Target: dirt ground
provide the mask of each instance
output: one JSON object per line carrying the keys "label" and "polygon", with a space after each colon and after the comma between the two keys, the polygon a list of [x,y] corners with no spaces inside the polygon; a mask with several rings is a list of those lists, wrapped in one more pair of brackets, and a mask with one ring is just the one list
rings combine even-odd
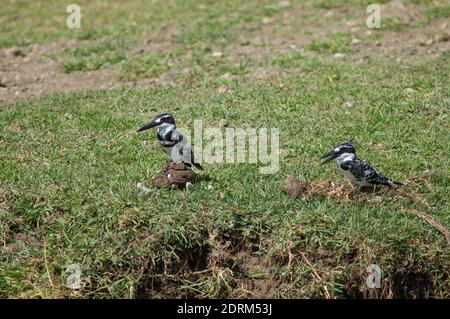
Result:
{"label": "dirt ground", "polygon": [[[368,63],[370,58],[392,59],[398,62],[414,62],[434,57],[450,50],[450,41],[449,22],[444,19],[436,19],[424,27],[409,28],[399,32],[383,30],[380,39],[360,42],[359,37],[369,36],[375,32],[367,29],[364,25],[365,15],[355,20],[345,20],[343,12],[309,8],[305,11],[303,7],[294,7],[277,20],[268,18],[263,21],[261,27],[241,36],[238,42],[226,48],[224,52],[231,61],[238,61],[243,58],[249,58],[264,61],[278,54],[293,51],[299,51],[304,54],[315,55],[319,54],[303,48],[313,40],[321,39],[330,32],[340,32],[352,34],[353,40],[349,46],[350,53],[332,55],[331,58],[358,63]],[[117,71],[120,64],[93,71],[80,71],[69,73],[62,72],[60,67],[61,61],[59,57],[64,49],[76,47],[82,41],[74,40],[62,40],[53,43],[37,44],[24,48],[8,48],[0,51],[0,105],[45,94],[66,92],[87,89],[104,89],[118,87],[124,85],[141,87],[162,86],[172,85],[173,72],[164,73],[157,79],[140,79],[136,81],[128,81],[120,77]],[[174,45],[171,39],[178,31],[158,30],[159,33],[144,37],[141,42],[141,51],[154,51],[165,52]],[[283,71],[265,64],[246,75],[256,79],[279,76]],[[409,23],[418,19],[413,6],[407,10],[395,8],[393,3],[384,6],[385,13],[394,12]],[[314,16],[318,19],[300,19],[306,16]],[[295,30],[307,30],[308,32],[299,32]],[[128,59],[134,55],[130,52]]]}

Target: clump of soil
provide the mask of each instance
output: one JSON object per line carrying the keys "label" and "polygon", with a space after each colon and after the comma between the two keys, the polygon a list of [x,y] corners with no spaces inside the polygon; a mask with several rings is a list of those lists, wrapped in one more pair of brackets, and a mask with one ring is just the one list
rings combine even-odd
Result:
{"label": "clump of soil", "polygon": [[283,185],[283,191],[293,197],[304,197],[308,194],[310,187],[308,183],[290,176],[289,175]]}
{"label": "clump of soil", "polygon": [[343,184],[325,180],[326,181],[317,181],[309,183],[295,178],[289,175],[282,187],[284,192],[285,192],[291,196],[302,199],[307,200],[317,196],[322,196],[334,200],[348,202],[353,191],[352,189]]}
{"label": "clump of soil", "polygon": [[191,168],[185,164],[181,163],[169,162],[163,166],[161,173],[154,178],[153,181],[154,185],[160,188],[171,188],[175,187],[180,189],[184,188],[188,185],[192,185],[195,181],[197,176],[195,172],[193,172]]}

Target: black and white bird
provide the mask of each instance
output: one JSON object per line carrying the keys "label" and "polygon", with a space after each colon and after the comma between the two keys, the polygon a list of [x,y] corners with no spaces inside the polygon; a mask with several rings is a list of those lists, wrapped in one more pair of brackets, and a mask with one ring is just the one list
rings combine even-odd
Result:
{"label": "black and white bird", "polygon": [[327,159],[322,162],[322,165],[335,159],[339,168],[343,170],[344,174],[354,186],[357,186],[359,190],[366,187],[374,187],[377,185],[382,185],[390,187],[395,184],[399,185],[403,185],[402,183],[394,181],[380,173],[363,161],[357,158],[354,143],[351,139],[350,141],[337,145],[330,151],[323,155],[320,159]]}
{"label": "black and white bird", "polygon": [[191,146],[183,135],[178,130],[177,132],[175,121],[172,115],[168,113],[161,113],[145,125],[138,129],[138,132],[157,127],[157,138],[161,146],[169,156],[173,162],[177,163],[182,162],[189,167],[193,164],[197,169],[203,170],[202,166],[198,163],[194,161],[194,157]]}

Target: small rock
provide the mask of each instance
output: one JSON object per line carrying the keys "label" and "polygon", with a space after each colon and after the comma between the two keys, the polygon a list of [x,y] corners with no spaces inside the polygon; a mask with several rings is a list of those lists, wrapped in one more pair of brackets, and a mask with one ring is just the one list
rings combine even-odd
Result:
{"label": "small rock", "polygon": [[222,57],[223,53],[219,51],[216,51],[212,53],[212,56],[215,57]]}
{"label": "small rock", "polygon": [[352,107],[354,104],[354,102],[349,100],[350,101],[347,101],[343,104],[347,107]]}
{"label": "small rock", "polygon": [[290,5],[290,1],[280,1],[278,4],[278,6],[282,8],[289,7]]}
{"label": "small rock", "polygon": [[136,47],[138,48],[135,48],[131,51],[135,54],[139,54],[144,52],[144,48],[140,47]]}
{"label": "small rock", "polygon": [[25,57],[25,54],[22,49],[13,47],[15,48],[10,48],[5,50],[6,55],[13,57]]}
{"label": "small rock", "polygon": [[400,9],[404,9],[405,7],[405,6],[402,0],[393,0],[389,3],[395,8]]}
{"label": "small rock", "polygon": [[424,43],[427,45],[431,45],[435,42],[434,41],[431,37],[431,39],[429,39]]}
{"label": "small rock", "polygon": [[450,34],[448,33],[442,33],[444,34],[440,34],[436,36],[436,41],[439,42],[446,42],[450,41]]}
{"label": "small rock", "polygon": [[412,88],[407,88],[402,91],[406,94],[412,94],[416,92],[417,91]]}
{"label": "small rock", "polygon": [[225,120],[226,119],[221,119],[219,123],[219,125],[221,128],[225,128],[226,127],[229,125],[229,121]]}
{"label": "small rock", "polygon": [[222,94],[224,94],[228,92],[229,90],[230,89],[226,86],[221,86],[218,88],[218,92]]}
{"label": "small rock", "polygon": [[273,20],[273,19],[268,17],[264,17],[262,20],[263,25],[264,24],[268,24],[272,22]]}
{"label": "small rock", "polygon": [[146,193],[146,194],[150,192],[151,190],[144,185],[144,183],[140,182],[136,184],[136,186],[138,190],[144,193]]}
{"label": "small rock", "polygon": [[192,183],[188,182],[187,182],[185,186],[186,190],[190,191],[188,190],[193,190],[195,187]]}
{"label": "small rock", "polygon": [[422,36],[421,38],[418,38],[416,42],[417,45],[420,46],[425,46],[426,44],[426,38],[425,40]]}
{"label": "small rock", "polygon": [[351,43],[354,44],[358,44],[362,42],[360,39],[354,38],[353,38]]}
{"label": "small rock", "polygon": [[340,53],[336,53],[332,56],[336,59],[342,59],[346,57],[346,54]]}
{"label": "small rock", "polygon": [[208,184],[207,188],[208,190],[212,190],[213,188],[214,187],[210,184]]}

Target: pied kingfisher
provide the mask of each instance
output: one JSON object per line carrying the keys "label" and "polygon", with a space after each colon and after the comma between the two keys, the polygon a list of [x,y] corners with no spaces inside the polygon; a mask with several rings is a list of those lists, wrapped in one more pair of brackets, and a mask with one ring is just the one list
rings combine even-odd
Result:
{"label": "pied kingfisher", "polygon": [[357,186],[360,191],[362,187],[374,187],[377,185],[393,186],[394,184],[403,185],[402,183],[394,181],[380,173],[361,160],[357,158],[353,141],[351,139],[350,141],[337,145],[333,149],[322,156],[321,159],[327,159],[321,163],[324,164],[334,159],[336,159],[337,165],[343,170],[344,174],[350,181],[353,185]]}
{"label": "pied kingfisher", "polygon": [[148,123],[137,130],[140,132],[152,128],[157,127],[157,138],[161,146],[169,156],[173,162],[182,162],[189,167],[193,164],[197,168],[201,170],[203,169],[199,163],[194,162],[194,156],[190,145],[185,138],[176,128],[175,121],[172,115],[167,113],[163,113],[158,115]]}

